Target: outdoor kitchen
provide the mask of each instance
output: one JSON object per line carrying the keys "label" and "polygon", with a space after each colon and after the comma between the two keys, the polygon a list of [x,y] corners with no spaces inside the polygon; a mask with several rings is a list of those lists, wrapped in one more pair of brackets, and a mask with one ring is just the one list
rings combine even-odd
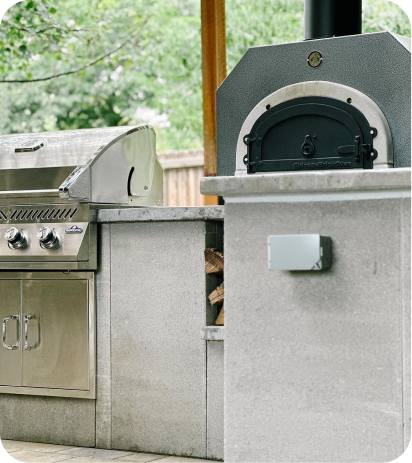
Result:
{"label": "outdoor kitchen", "polygon": [[[203,208],[162,208],[162,169],[157,161],[155,135],[151,126],[0,136],[1,179],[7,189],[1,193],[0,230],[4,238],[0,248],[2,343],[0,354],[1,438],[81,446],[93,446],[165,454],[223,458],[223,421],[219,405],[223,397],[223,342],[208,341],[208,324],[212,326],[217,317],[217,305],[211,305],[206,296],[217,286],[222,267],[205,272],[205,249],[223,249],[223,211],[221,207]],[[186,255],[184,269],[179,254],[183,247]]]}
{"label": "outdoor kitchen", "polygon": [[79,129],[0,134],[0,321],[3,329],[0,350],[0,435],[6,451],[17,461],[100,463],[114,460],[134,462],[190,462],[211,460],[231,462],[389,462],[406,453],[411,433],[410,197],[411,189],[411,39],[388,31],[362,34],[362,0],[304,0],[304,41],[250,47],[226,77],[221,60],[225,52],[225,0],[201,1],[203,57],[204,178],[195,186],[205,196],[204,205],[165,207],[164,187],[174,188],[163,176],[170,157],[159,155],[159,128],[144,123]]}

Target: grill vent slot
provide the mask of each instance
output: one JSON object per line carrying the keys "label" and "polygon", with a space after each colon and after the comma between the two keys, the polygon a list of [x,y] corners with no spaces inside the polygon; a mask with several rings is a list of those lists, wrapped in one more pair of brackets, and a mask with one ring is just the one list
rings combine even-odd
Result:
{"label": "grill vent slot", "polygon": [[25,208],[10,210],[0,211],[0,222],[5,221],[30,221],[59,220],[63,219],[65,220],[72,219],[77,212],[77,208],[69,208],[58,208],[34,209]]}
{"label": "grill vent slot", "polygon": [[48,213],[49,213],[50,209],[46,209],[46,210],[42,212],[38,218],[41,219],[47,218],[46,217]]}
{"label": "grill vent slot", "polygon": [[58,211],[55,211],[52,217],[54,219],[56,219],[59,214],[61,210],[59,209],[56,210]]}

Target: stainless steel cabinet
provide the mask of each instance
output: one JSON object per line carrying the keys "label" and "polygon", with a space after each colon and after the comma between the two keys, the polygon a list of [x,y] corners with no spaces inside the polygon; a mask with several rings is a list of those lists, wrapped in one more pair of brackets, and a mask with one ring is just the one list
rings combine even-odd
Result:
{"label": "stainless steel cabinet", "polygon": [[2,344],[0,348],[0,392],[71,397],[95,398],[95,335],[93,273],[84,272],[71,274],[38,272],[29,274],[14,274],[0,275],[0,315],[2,322]]}
{"label": "stainless steel cabinet", "polygon": [[0,385],[22,386],[22,362],[20,344],[20,333],[21,299],[21,285],[20,281],[12,280],[0,280],[0,318],[2,322],[2,346],[0,349]]}

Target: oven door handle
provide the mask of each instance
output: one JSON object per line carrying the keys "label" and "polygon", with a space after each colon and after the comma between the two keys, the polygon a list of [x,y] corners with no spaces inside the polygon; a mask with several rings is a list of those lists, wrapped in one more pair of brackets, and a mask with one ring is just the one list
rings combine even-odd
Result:
{"label": "oven door handle", "polygon": [[[6,340],[7,336],[7,323],[10,321],[16,320],[18,324],[19,322],[19,316],[17,315],[11,315],[4,318],[3,317],[2,324],[2,346],[9,350],[17,350],[20,344],[19,334],[16,343],[11,345],[7,344]],[[17,327],[17,333],[19,333],[19,329]]]}
{"label": "oven door handle", "polygon": [[39,345],[39,342],[38,342],[34,344],[30,345],[28,340],[29,332],[29,324],[31,320],[35,320],[36,319],[35,315],[25,315],[24,318],[25,328],[24,333],[25,331],[25,336],[24,349],[27,350],[31,350],[35,348]]}

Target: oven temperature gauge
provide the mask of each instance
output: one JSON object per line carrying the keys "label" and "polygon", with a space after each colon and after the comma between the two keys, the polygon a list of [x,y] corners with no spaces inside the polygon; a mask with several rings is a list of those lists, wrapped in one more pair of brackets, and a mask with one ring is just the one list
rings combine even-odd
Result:
{"label": "oven temperature gauge", "polygon": [[27,245],[27,240],[24,234],[23,230],[19,230],[19,229],[15,227],[11,227],[13,228],[8,229],[5,234],[4,236],[8,243],[9,248],[14,249],[24,249]]}
{"label": "oven temperature gauge", "polygon": [[37,235],[37,237],[39,241],[41,247],[47,249],[55,249],[59,247],[59,241],[60,243],[59,237],[55,230],[47,227],[42,227],[39,231]]}

